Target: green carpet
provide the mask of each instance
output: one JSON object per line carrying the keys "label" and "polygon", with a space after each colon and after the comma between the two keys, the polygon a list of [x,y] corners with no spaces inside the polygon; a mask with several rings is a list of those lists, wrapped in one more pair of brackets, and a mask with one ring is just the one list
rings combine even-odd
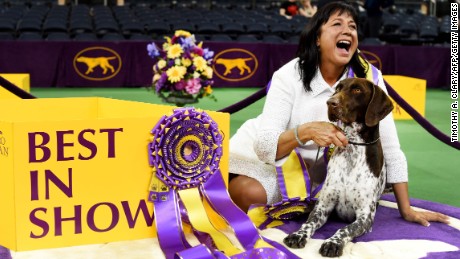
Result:
{"label": "green carpet", "polygon": [[[460,174],[460,152],[435,139],[413,120],[408,121],[395,121],[402,148],[408,160],[409,168],[409,191],[411,197],[421,199],[433,201],[460,207],[460,192],[457,185]],[[39,98],[79,97],[96,96],[161,104],[161,100],[151,91],[141,88],[34,88],[31,93]],[[446,134],[450,135],[450,95],[448,91],[429,89],[427,92],[426,117],[429,121]],[[218,110],[228,106],[254,93],[258,89],[252,88],[230,88],[220,89],[216,88],[214,92],[218,102],[206,99],[202,100],[195,107],[208,110]],[[255,117],[261,112],[263,105],[263,99],[236,113],[231,115],[231,135],[247,119]]]}

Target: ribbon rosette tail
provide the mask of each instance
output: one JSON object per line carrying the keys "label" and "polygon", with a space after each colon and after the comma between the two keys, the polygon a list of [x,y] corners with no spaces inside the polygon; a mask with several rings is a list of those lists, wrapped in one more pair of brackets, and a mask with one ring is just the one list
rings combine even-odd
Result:
{"label": "ribbon rosette tail", "polygon": [[[167,259],[188,257],[191,252],[200,258],[219,255],[218,258],[239,258],[250,253],[267,254],[266,258],[286,258],[284,253],[274,248],[262,238],[248,216],[231,201],[219,168],[219,164],[222,156],[222,146],[223,138],[215,121],[207,113],[191,108],[178,108],[169,116],[163,116],[151,131],[152,139],[148,146],[150,164],[153,168],[153,174],[150,186],[150,199],[154,205],[155,221],[159,243]],[[183,220],[190,223],[196,233],[206,233],[212,241],[193,248],[188,242],[185,236],[182,224]],[[220,222],[225,222],[225,229],[232,229],[239,242],[235,245],[229,237],[216,227]],[[205,203],[211,205],[206,208]],[[221,217],[216,220],[214,216]]]}

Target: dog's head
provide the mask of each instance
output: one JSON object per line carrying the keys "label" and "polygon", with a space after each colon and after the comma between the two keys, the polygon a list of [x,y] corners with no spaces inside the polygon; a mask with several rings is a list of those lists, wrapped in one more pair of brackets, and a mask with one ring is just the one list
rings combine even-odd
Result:
{"label": "dog's head", "polygon": [[328,109],[328,116],[330,121],[336,121],[340,120],[345,124],[349,124],[353,122],[362,123],[369,127],[375,126],[393,110],[393,104],[389,98],[382,89],[366,79],[358,78],[349,78],[341,81],[336,87],[336,91],[331,98],[327,101]]}

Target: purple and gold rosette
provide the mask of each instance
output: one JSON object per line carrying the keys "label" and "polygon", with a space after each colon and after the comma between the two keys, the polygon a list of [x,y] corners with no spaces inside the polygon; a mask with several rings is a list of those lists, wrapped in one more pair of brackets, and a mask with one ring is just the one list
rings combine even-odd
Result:
{"label": "purple and gold rosette", "polygon": [[195,187],[204,182],[219,169],[219,162],[222,155],[222,136],[219,131],[217,123],[212,120],[205,112],[200,112],[194,109],[186,108],[181,109],[176,109],[171,116],[163,116],[151,132],[153,136],[153,140],[149,145],[150,163],[156,170],[156,176],[171,188],[176,188],[181,189]]}
{"label": "purple and gold rosette", "polygon": [[[187,107],[175,109],[171,116],[163,116],[151,131],[152,139],[148,146],[150,166],[154,169],[150,186],[149,200],[153,202],[157,235],[160,246],[166,258],[241,258],[245,255],[255,253],[262,254],[261,258],[287,258],[289,251],[276,249],[283,249],[282,245],[274,244],[277,248],[264,241],[247,215],[238,208],[230,199],[220,172],[219,165],[223,150],[223,137],[216,123],[206,112]],[[184,234],[182,217],[186,218],[193,229],[193,233],[207,234],[212,241],[194,247],[189,244]],[[225,229],[230,229],[238,241],[236,245],[220,230],[215,227],[225,221]],[[220,220],[213,219],[210,215],[218,215]],[[205,209],[204,203],[211,205]],[[207,213],[210,208],[214,213]]]}

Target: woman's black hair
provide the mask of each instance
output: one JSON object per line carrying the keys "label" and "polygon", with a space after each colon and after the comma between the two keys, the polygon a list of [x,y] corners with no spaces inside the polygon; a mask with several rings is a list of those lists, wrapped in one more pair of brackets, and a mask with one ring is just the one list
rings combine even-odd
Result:
{"label": "woman's black hair", "polygon": [[[332,14],[339,12],[338,14],[347,13],[353,18],[358,28],[359,24],[358,15],[356,9],[351,5],[345,2],[332,2],[319,9],[317,13],[312,18],[306,28],[303,30],[301,34],[297,51],[297,56],[299,59],[298,63],[300,76],[303,83],[304,88],[307,92],[311,90],[310,83],[315,74],[320,62],[320,54],[319,49],[316,44],[317,40],[320,35],[321,26],[327,22]],[[364,78],[366,73],[366,68],[359,59],[358,50],[353,55],[348,65],[352,67],[353,71],[356,75],[358,77]]]}

